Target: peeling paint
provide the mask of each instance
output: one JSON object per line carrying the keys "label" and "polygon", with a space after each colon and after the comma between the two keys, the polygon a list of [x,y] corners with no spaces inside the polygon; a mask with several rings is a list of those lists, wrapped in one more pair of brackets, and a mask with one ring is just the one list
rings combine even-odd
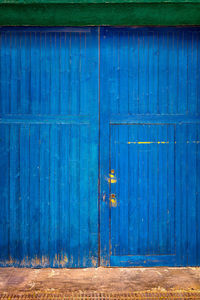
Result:
{"label": "peeling paint", "polygon": [[[1,262],[3,261],[0,261],[0,265],[3,266],[7,267],[11,266],[22,267],[42,267],[40,266],[46,267],[50,266],[50,262],[49,257],[43,255],[41,258],[37,256],[36,256],[33,258],[31,258],[27,256],[22,259],[23,260],[18,260],[11,257],[9,258],[11,259]],[[67,265],[69,262],[68,258],[66,254],[56,254],[54,257],[53,262],[53,266],[56,267],[67,267]]]}

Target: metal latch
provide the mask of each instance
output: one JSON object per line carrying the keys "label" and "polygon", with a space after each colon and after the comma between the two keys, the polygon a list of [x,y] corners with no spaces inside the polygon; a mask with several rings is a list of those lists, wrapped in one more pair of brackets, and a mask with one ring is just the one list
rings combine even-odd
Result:
{"label": "metal latch", "polygon": [[117,206],[117,202],[116,195],[112,193],[112,195],[111,193],[109,198],[110,202],[110,206],[112,207],[116,207]]}

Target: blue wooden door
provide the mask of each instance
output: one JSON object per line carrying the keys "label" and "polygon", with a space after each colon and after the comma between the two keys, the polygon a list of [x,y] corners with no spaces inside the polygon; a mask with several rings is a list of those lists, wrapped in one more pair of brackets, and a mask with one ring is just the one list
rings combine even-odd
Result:
{"label": "blue wooden door", "polygon": [[82,267],[97,266],[98,260],[98,113],[98,36],[96,28],[1,28],[0,35],[1,50],[0,55],[0,191],[0,266],[63,267]]}
{"label": "blue wooden door", "polygon": [[0,192],[0,266],[82,267],[97,266],[99,260],[102,266],[173,266],[200,265],[200,207],[199,198],[200,176],[200,131],[199,38],[200,32],[198,28],[98,28],[1,28],[0,37],[1,48],[0,57]]}
{"label": "blue wooden door", "polygon": [[100,71],[101,110],[100,123],[100,138],[101,212],[100,218],[101,234],[101,264],[107,266],[177,266],[200,265],[200,197],[199,193],[200,181],[200,143],[199,139],[200,129],[200,90],[199,79],[200,69],[199,42],[200,30],[196,28],[102,28],[101,34]]}

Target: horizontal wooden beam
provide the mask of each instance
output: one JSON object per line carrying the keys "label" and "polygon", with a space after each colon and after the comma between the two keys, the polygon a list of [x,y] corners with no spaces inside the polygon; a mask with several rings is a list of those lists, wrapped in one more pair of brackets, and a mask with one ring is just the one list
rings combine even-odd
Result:
{"label": "horizontal wooden beam", "polygon": [[141,266],[151,267],[154,266],[167,266],[176,265],[176,255],[130,255],[128,256],[111,256],[110,261],[110,265],[115,267],[116,266],[120,267]]}
{"label": "horizontal wooden beam", "polygon": [[142,115],[144,114],[139,115],[122,114],[118,115],[111,115],[110,120],[110,124],[114,125],[127,124],[180,124],[178,125],[185,124],[193,124],[200,123],[200,116],[198,115],[168,115],[148,114]]}
{"label": "horizontal wooden beam", "polygon": [[0,115],[0,125],[3,124],[89,124],[90,122],[90,117],[88,116],[82,115],[71,115],[67,116],[57,115],[16,115],[12,114],[14,115]]}

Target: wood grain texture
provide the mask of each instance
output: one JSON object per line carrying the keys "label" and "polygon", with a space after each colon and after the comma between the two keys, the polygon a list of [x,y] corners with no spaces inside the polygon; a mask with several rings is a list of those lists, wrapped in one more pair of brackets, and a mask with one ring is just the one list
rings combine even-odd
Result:
{"label": "wood grain texture", "polygon": [[[199,54],[198,46],[199,42],[199,28],[152,28],[113,28],[103,27],[101,33],[101,67],[100,71],[101,101],[100,131],[101,171],[101,257],[102,265],[117,266],[174,266],[199,265],[199,238],[198,229],[200,225],[198,216],[199,202],[198,186],[199,182],[199,142],[198,134],[200,125],[198,80],[199,76],[198,68]],[[116,180],[112,183],[107,179],[113,169]],[[109,202],[109,197],[112,193],[116,199],[116,206]]]}
{"label": "wood grain texture", "polygon": [[97,28],[87,30],[69,29],[65,32],[31,31],[20,30],[16,32],[11,29],[0,33],[1,46],[0,95],[0,138],[1,152],[0,167],[6,171],[1,173],[0,196],[1,215],[0,228],[0,262],[1,266],[46,267],[82,267],[97,266],[98,256],[98,127],[98,70],[94,67],[98,65],[98,43]]}

